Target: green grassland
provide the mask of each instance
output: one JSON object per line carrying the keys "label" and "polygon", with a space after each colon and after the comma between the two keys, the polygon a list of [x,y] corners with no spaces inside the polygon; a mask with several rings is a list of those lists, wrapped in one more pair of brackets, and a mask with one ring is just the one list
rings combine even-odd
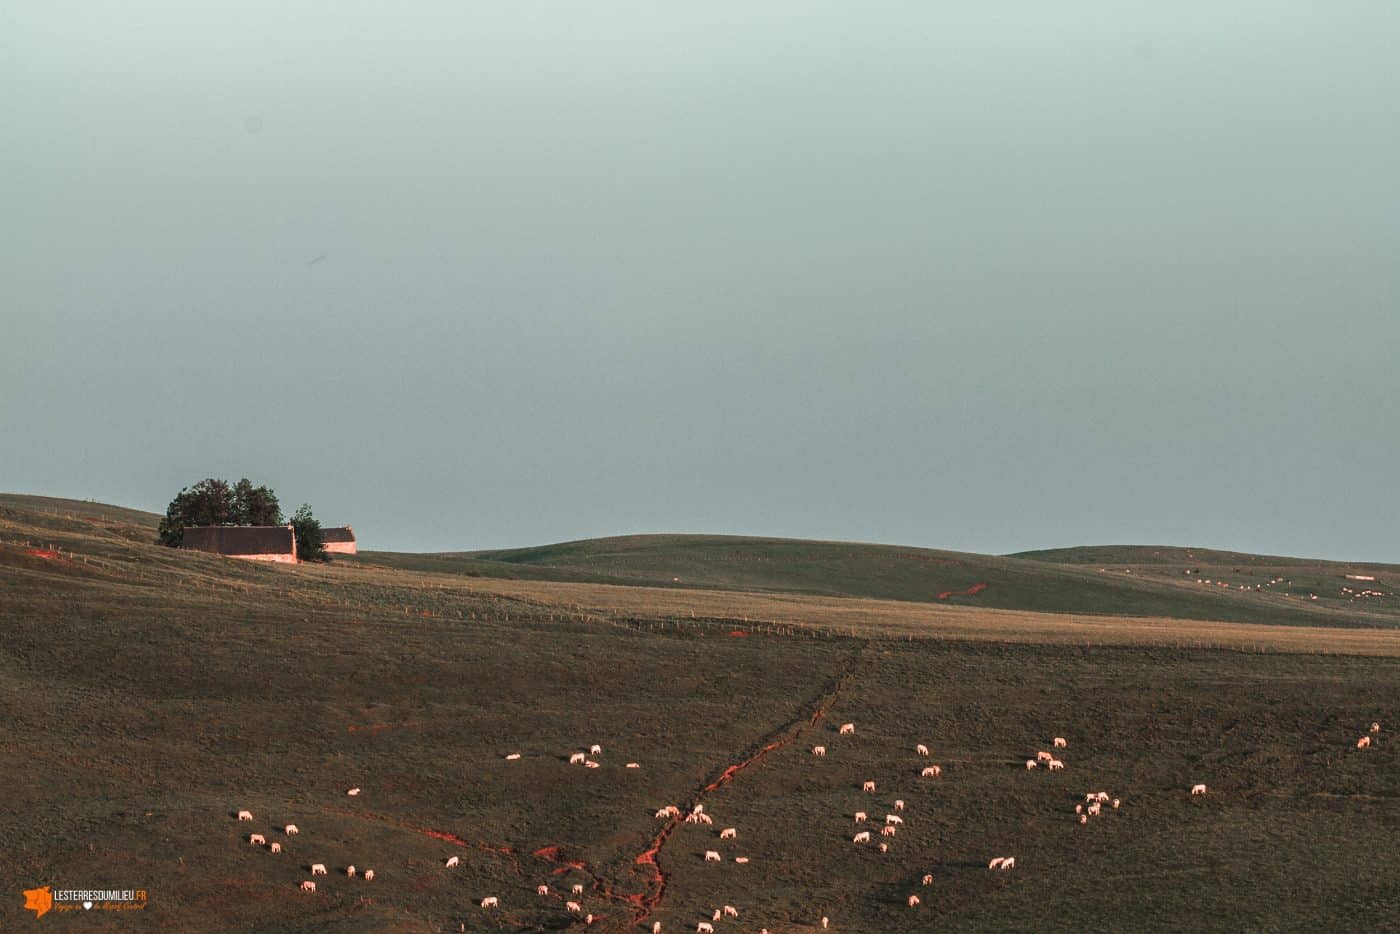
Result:
{"label": "green grassland", "polygon": [[[0,497],[0,780],[7,794],[0,816],[0,929],[321,931],[584,930],[583,921],[534,887],[583,884],[595,931],[691,931],[723,903],[743,913],[716,931],[813,931],[824,914],[835,931],[1042,930],[1382,930],[1400,914],[1400,775],[1392,732],[1400,712],[1400,659],[1393,655],[1193,650],[1168,645],[1046,644],[998,633],[1010,614],[987,610],[985,639],[897,638],[875,623],[838,637],[822,610],[849,623],[879,596],[918,602],[917,574],[944,575],[926,586],[948,589],[968,567],[912,558],[884,561],[867,546],[722,540],[688,558],[685,538],[602,557],[603,546],[540,560],[372,555],[327,566],[270,567],[155,547],[150,515],[66,501]],[[1206,592],[1167,560],[1153,581],[1145,562],[960,556],[990,587],[949,610],[977,620],[981,598],[1019,587],[1024,611],[1137,613],[1131,600],[1183,601],[1151,616],[1239,624],[1395,628],[1385,610],[1250,591]],[[39,886],[147,888],[151,905],[137,918],[25,913],[19,891]],[[687,586],[798,600],[811,627],[679,612]],[[675,827],[656,857],[664,883],[637,862],[663,827],[654,810],[703,803],[716,825]],[[899,797],[908,805],[888,853],[852,844],[855,809],[880,820]],[[1069,739],[1064,772],[1027,771],[1022,763],[1059,734]],[[1084,792],[1103,788],[1124,804],[1081,827],[1073,811]],[[625,581],[626,604],[583,604],[580,586]],[[521,567],[553,584],[524,585],[485,574],[494,565]],[[1308,568],[1332,583],[1342,567],[1272,558],[1258,568]],[[568,754],[595,741],[604,747],[596,770],[567,765]],[[295,890],[312,861],[331,867],[314,896]],[[280,856],[246,843],[249,831],[286,843]],[[1058,596],[1034,606],[1035,565]],[[1373,719],[1386,726],[1371,750],[1354,747]],[[987,859],[1014,854],[1016,870],[989,874]],[[344,877],[350,864],[377,871],[372,883]],[[730,766],[748,762],[729,782],[707,791]],[[940,778],[918,776],[928,761],[943,766]],[[284,839],[275,829],[290,821],[303,833]],[[501,898],[498,912],[477,907],[488,894]],[[1204,799],[1186,794],[1196,781],[1211,786]],[[802,566],[802,550],[834,577]],[[1255,567],[1238,559],[1211,568]]]}
{"label": "green grassland", "polygon": [[[1400,597],[1363,600],[1343,592],[1342,587],[1365,588],[1344,575],[1373,574],[1387,593],[1400,588],[1400,567],[1389,565],[1350,565],[1306,559],[1247,556],[1182,549],[1075,549],[1051,559],[1046,552],[1004,557],[868,544],[715,536],[650,535],[588,540],[526,549],[426,555],[367,552],[357,560],[385,567],[488,577],[859,597],[1042,612],[1151,616],[1289,625],[1400,626]],[[1290,583],[1269,584],[1273,577],[1285,577]]]}

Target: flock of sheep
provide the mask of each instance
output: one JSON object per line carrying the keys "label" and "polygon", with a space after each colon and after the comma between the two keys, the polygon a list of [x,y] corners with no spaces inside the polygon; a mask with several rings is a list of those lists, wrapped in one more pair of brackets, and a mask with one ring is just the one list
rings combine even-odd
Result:
{"label": "flock of sheep", "polygon": [[[272,854],[283,854],[283,842],[276,840],[268,841],[265,834],[250,833],[247,840],[250,845],[262,847]],[[344,868],[347,878],[361,878],[367,882],[375,880],[375,871],[367,868],[361,872],[352,864]],[[312,876],[325,876],[329,874],[326,864],[319,863],[310,863],[309,870]],[[281,829],[282,834],[289,839],[300,834],[297,824],[287,823]],[[239,809],[235,815],[237,822],[251,822],[255,819],[251,810]],[[311,878],[300,882],[299,889],[304,892],[313,893],[317,891],[317,883]],[[360,793],[359,787],[347,790],[347,794],[354,796]]]}
{"label": "flock of sheep", "polygon": [[[1123,802],[1105,791],[1085,793],[1083,803],[1075,805],[1075,813],[1080,824],[1088,824],[1089,818],[1101,815],[1105,804],[1117,811]],[[880,836],[892,838],[905,823],[906,801],[895,799],[880,828]],[[714,923],[727,919],[738,919],[741,913],[734,905],[725,904],[714,910],[711,920],[699,922],[696,927],[697,934],[714,934]],[[576,883],[571,886],[572,899],[566,900],[565,909],[591,926],[596,917],[591,913],[585,913],[581,901],[585,886]],[[1051,771],[1063,770],[1065,763],[1050,751],[1039,750],[1034,758],[1025,760],[1025,770],[1032,771],[1044,766]],[[568,762],[591,768],[600,767],[595,758],[602,753],[601,746],[593,743],[586,752],[571,752]],[[712,826],[715,821],[702,804],[698,803],[681,819],[682,824]],[[272,855],[284,852],[282,840],[268,841],[265,834],[250,833],[248,844],[263,847]],[[997,856],[987,864],[988,871],[1001,872],[1016,868],[1015,856]],[[1369,748],[1381,731],[1380,722],[1372,722],[1368,733],[1356,740],[1357,749]],[[367,882],[374,880],[376,871],[348,865],[344,871],[347,878],[359,878]],[[673,804],[658,809],[654,815],[659,821],[681,817],[681,809]],[[726,827],[718,831],[719,841],[738,841],[738,828]],[[478,903],[483,910],[500,908],[500,896],[486,896]],[[920,768],[920,777],[939,777],[943,772],[937,764]],[[860,845],[872,842],[871,831],[863,830],[854,835],[853,844]],[[702,854],[705,863],[724,861],[719,850],[709,849]],[[311,877],[328,875],[326,864],[317,862],[309,865]],[[299,890],[315,894],[318,885],[312,878],[300,881]],[[838,736],[850,736],[856,733],[855,723],[843,723],[838,730]],[[287,839],[300,834],[297,825],[288,823],[280,829]],[[1202,782],[1189,787],[1190,796],[1207,795],[1207,786]],[[238,810],[235,815],[238,822],[252,822],[255,816],[248,810]],[[866,810],[854,810],[855,824],[867,824],[870,819]],[[861,785],[862,793],[877,794],[875,780],[864,780]],[[929,746],[919,742],[913,749],[917,757],[930,757]],[[1068,740],[1057,736],[1052,738],[1051,749],[1068,749]],[[827,745],[813,745],[810,753],[819,759],[827,755]],[[548,884],[539,884],[536,889],[538,896],[555,897]],[[917,908],[921,903],[919,896],[911,892],[905,900],[909,908]],[[460,857],[453,855],[444,860],[444,867],[450,869],[460,865]],[[926,886],[933,884],[933,874],[925,873],[920,882]],[[663,924],[656,920],[652,926],[653,934],[661,934]],[[819,922],[822,929],[829,928],[830,918],[822,915]],[[750,859],[742,855],[733,857],[734,862],[745,865]],[[350,796],[359,796],[361,789],[355,786],[345,793]],[[521,753],[510,753],[504,759],[511,761],[521,759]],[[882,854],[888,851],[889,843],[881,842],[877,847]],[[640,768],[639,763],[628,762],[627,769]]]}

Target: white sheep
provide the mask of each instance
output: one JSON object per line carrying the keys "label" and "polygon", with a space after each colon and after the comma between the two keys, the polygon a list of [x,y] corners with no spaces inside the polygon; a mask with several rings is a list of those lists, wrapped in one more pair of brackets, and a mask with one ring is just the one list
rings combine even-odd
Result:
{"label": "white sheep", "polygon": [[908,896],[907,903],[909,907],[916,907],[920,904],[920,900],[918,896],[912,894]]}
{"label": "white sheep", "polygon": [[868,818],[867,813],[863,811],[857,811],[854,815],[855,822],[860,823],[866,822]]}
{"label": "white sheep", "polygon": [[856,834],[853,838],[853,843],[858,844],[870,842],[871,836],[869,831],[864,831]]}
{"label": "white sheep", "polygon": [[482,898],[481,904],[481,908],[486,909],[499,907],[499,899],[495,896]]}
{"label": "white sheep", "polygon": [[323,864],[317,863],[311,865],[311,875],[327,875],[327,867]]}
{"label": "white sheep", "polygon": [[825,745],[816,745],[812,747],[812,755],[820,757],[824,757],[827,751]]}
{"label": "white sheep", "polygon": [[876,785],[875,781],[863,781],[863,791],[868,792],[876,792]]}
{"label": "white sheep", "polygon": [[251,811],[245,810],[241,810],[237,812],[237,820],[241,822],[244,821],[251,821],[254,819]]}
{"label": "white sheep", "polygon": [[300,887],[301,891],[314,893],[316,890],[316,885],[315,881],[305,880],[301,882]]}
{"label": "white sheep", "polygon": [[445,868],[454,868],[458,866],[460,862],[459,857],[454,855],[446,859],[445,864]]}
{"label": "white sheep", "polygon": [[266,842],[264,835],[260,834],[251,834],[249,837],[249,841],[250,845],[265,846]]}
{"label": "white sheep", "polygon": [[720,839],[737,839],[737,829],[731,827],[729,828],[725,828],[720,831]]}
{"label": "white sheep", "polygon": [[1196,784],[1191,787],[1190,792],[1192,796],[1207,794],[1207,786],[1204,784]]}
{"label": "white sheep", "polygon": [[294,824],[287,824],[284,828],[284,835],[290,836],[299,834],[299,828]]}
{"label": "white sheep", "polygon": [[840,726],[839,731],[839,735],[850,735],[855,733],[855,725],[852,723],[845,723]]}
{"label": "white sheep", "polygon": [[373,881],[375,874],[374,869],[366,869],[363,873],[362,877],[364,881]]}
{"label": "white sheep", "polygon": [[1067,748],[1067,740],[1063,737],[1054,737],[1052,741],[1052,746],[1055,748]]}
{"label": "white sheep", "polygon": [[269,852],[275,854],[283,852],[280,842],[274,841],[269,846]]}
{"label": "white sheep", "polygon": [[551,893],[548,885],[538,885],[536,891],[538,896],[547,896]]}
{"label": "white sheep", "polygon": [[919,744],[915,746],[917,755],[926,757],[930,755],[929,747],[923,744]]}
{"label": "white sheep", "polygon": [[722,857],[717,851],[707,850],[704,855],[704,860],[707,862],[718,862],[722,861]]}

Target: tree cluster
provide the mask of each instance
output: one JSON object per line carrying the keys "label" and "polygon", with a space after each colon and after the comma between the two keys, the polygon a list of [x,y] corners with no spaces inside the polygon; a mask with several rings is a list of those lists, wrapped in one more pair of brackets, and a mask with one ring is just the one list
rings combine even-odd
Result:
{"label": "tree cluster", "polygon": [[181,490],[171,502],[159,526],[158,543],[177,548],[182,542],[186,526],[261,526],[280,525],[290,522],[296,534],[298,557],[304,560],[327,560],[320,524],[307,504],[301,505],[290,519],[284,519],[277,496],[272,489],[264,485],[255,486],[246,477],[231,485],[223,479],[209,478]]}

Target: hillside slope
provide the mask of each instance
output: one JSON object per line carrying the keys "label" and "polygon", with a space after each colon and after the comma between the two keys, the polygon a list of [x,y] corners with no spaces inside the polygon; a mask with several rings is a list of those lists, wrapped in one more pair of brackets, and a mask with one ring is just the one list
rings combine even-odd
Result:
{"label": "hillside slope", "polygon": [[[1090,550],[1065,563],[1028,556],[993,556],[884,545],[702,535],[648,535],[585,540],[531,548],[428,555],[368,552],[360,560],[392,567],[475,576],[872,598],[1041,612],[1145,616],[1293,625],[1372,626],[1400,625],[1400,598],[1390,596],[1400,582],[1400,569],[1393,566],[1347,565],[1302,559],[1240,556],[1230,564],[1210,565],[1208,574],[1186,574],[1201,562],[1164,556],[1148,567],[1092,563]],[[1345,577],[1349,572],[1377,577],[1372,587],[1388,596],[1362,599],[1342,588],[1364,589]]]}

